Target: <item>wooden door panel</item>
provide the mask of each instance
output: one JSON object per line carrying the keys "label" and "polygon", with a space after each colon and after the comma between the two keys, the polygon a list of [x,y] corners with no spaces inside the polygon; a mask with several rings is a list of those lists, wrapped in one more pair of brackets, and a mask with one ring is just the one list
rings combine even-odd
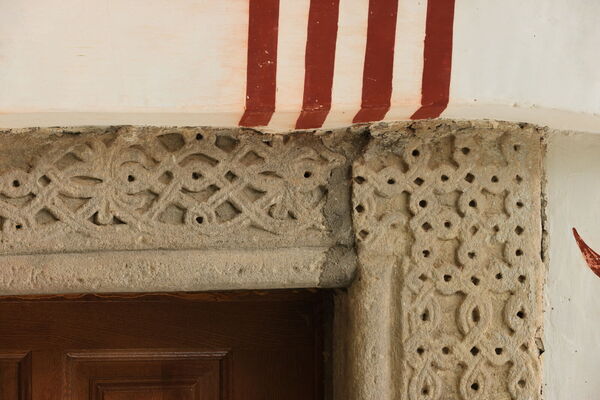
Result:
{"label": "wooden door panel", "polygon": [[104,351],[69,352],[66,357],[66,390],[68,400],[90,399],[95,400],[132,399],[161,399],[219,400],[228,398],[226,382],[229,371],[226,351],[219,352],[152,350],[125,350],[117,351],[108,350]]}
{"label": "wooden door panel", "polygon": [[16,352],[4,352],[0,353],[0,400],[31,400],[31,354],[28,352],[14,351]]}
{"label": "wooden door panel", "polygon": [[96,295],[38,298],[0,298],[0,400],[292,400],[320,400],[322,396],[321,368],[322,358],[322,334],[320,326],[323,295],[313,291],[274,292],[149,295]]}
{"label": "wooden door panel", "polygon": [[95,395],[90,399],[97,400],[197,400],[201,398],[198,390],[194,382],[183,382],[179,383],[162,383],[158,384],[146,383],[128,385],[126,384],[117,384],[113,385],[99,386]]}

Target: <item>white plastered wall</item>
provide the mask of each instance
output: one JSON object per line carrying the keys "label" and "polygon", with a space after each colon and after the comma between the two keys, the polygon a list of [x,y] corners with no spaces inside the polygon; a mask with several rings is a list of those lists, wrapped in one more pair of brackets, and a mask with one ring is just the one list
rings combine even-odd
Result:
{"label": "white plastered wall", "polygon": [[545,400],[562,400],[566,399],[589,400],[599,399],[600,392],[600,280],[586,265],[571,232],[571,228],[575,227],[590,247],[600,251],[600,136],[589,134],[573,134],[556,132],[550,134],[546,162],[547,184],[547,228],[549,232],[549,267],[546,290],[545,313],[544,396]]}
{"label": "white plastered wall", "polygon": [[[0,127],[128,124],[237,126],[245,106],[248,28],[248,0],[209,1],[203,0],[108,0],[38,0],[20,1],[0,0]],[[441,115],[446,118],[526,121],[561,129],[600,131],[600,32],[597,28],[600,2],[588,0],[555,0],[533,1],[505,0],[456,0],[452,73],[449,108]],[[368,0],[341,0],[331,112],[324,125],[328,128],[349,125],[360,106],[368,13]],[[268,130],[287,131],[293,128],[302,103],[304,71],[304,54],[310,1],[305,0],[280,0],[276,112]],[[391,108],[386,118],[390,120],[407,119],[419,107],[427,0],[407,0],[399,4]]]}

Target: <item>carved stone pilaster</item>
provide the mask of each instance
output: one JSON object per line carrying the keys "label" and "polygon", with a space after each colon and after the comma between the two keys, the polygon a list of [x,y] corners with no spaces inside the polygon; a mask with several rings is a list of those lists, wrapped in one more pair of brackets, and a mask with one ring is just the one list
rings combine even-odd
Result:
{"label": "carved stone pilaster", "polygon": [[355,324],[353,337],[359,338],[363,356],[358,362],[363,390],[355,399],[400,399],[421,400],[454,398],[467,400],[499,398],[535,399],[540,397],[540,362],[536,339],[539,335],[542,313],[540,302],[544,268],[540,258],[541,242],[541,134],[531,127],[518,128],[511,124],[433,123],[427,122],[410,125],[374,127],[372,140],[364,156],[355,162],[353,172],[353,214],[359,261],[357,289],[360,299],[353,313],[360,324]]}

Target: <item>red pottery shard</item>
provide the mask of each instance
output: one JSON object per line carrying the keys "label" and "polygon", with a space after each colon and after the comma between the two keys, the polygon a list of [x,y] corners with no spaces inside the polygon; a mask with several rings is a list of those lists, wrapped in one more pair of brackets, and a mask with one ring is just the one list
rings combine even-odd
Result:
{"label": "red pottery shard", "polygon": [[583,240],[580,236],[575,228],[573,228],[573,234],[578,245],[585,260],[589,267],[596,275],[600,277],[600,255],[589,247]]}

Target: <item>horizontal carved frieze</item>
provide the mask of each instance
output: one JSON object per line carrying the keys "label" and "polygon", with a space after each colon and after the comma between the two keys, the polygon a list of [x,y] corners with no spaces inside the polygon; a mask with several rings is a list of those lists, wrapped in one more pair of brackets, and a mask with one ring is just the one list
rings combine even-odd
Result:
{"label": "horizontal carved frieze", "polygon": [[329,244],[331,235],[323,210],[331,185],[332,171],[344,164],[344,157],[326,148],[318,137],[296,136],[270,136],[238,131],[189,128],[170,129],[122,127],[71,132],[55,129],[3,133],[0,140],[0,253],[8,253],[161,248],[167,249],[208,247],[307,246]]}

